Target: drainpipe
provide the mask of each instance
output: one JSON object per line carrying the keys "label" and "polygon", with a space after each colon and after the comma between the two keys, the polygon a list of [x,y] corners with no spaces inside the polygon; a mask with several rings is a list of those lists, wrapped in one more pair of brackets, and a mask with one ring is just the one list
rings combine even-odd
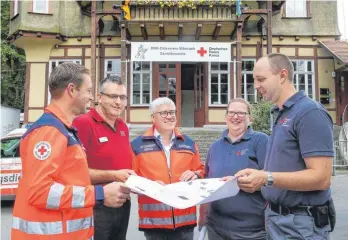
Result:
{"label": "drainpipe", "polygon": [[273,53],[272,52],[272,1],[267,1],[267,54]]}
{"label": "drainpipe", "polygon": [[96,90],[96,46],[96,1],[92,1],[91,18],[91,68],[91,72],[90,76],[91,76],[92,84],[93,96],[95,102],[96,100],[97,95]]}

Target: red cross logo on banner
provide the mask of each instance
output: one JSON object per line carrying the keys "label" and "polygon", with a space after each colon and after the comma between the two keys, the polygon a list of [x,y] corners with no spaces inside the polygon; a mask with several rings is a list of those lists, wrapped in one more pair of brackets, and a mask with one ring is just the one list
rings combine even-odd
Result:
{"label": "red cross logo on banner", "polygon": [[51,152],[51,147],[50,143],[49,143],[45,141],[41,141],[36,144],[33,151],[35,158],[39,160],[45,160],[50,156]]}
{"label": "red cross logo on banner", "polygon": [[199,53],[201,57],[204,57],[204,53],[205,54],[208,52],[202,47],[199,48],[201,49],[197,51],[198,55]]}

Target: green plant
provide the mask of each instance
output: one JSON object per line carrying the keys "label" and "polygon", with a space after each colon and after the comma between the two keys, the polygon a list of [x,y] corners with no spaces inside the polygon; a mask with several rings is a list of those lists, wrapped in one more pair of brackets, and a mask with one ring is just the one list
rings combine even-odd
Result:
{"label": "green plant", "polygon": [[163,8],[166,7],[175,7],[182,8],[186,7],[187,8],[196,9],[198,5],[203,5],[208,6],[212,8],[215,5],[224,5],[231,6],[235,4],[235,0],[133,0],[132,3],[140,5],[158,5]]}
{"label": "green plant", "polygon": [[253,104],[252,115],[251,113],[252,119],[252,124],[253,130],[263,132],[269,135],[271,133],[270,126],[270,110],[272,106],[272,103],[267,101],[262,100],[257,103]]}
{"label": "green plant", "polygon": [[1,65],[1,103],[16,108],[23,109],[24,103],[24,87],[26,71],[25,52],[21,49],[19,49],[7,42],[7,38],[9,33],[10,19],[10,7],[11,1],[7,0],[1,2]]}

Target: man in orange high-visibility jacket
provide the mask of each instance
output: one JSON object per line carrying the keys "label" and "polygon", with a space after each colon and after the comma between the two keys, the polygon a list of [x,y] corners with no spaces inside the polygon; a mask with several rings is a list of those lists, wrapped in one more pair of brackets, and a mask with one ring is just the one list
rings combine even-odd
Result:
{"label": "man in orange high-visibility jacket", "polygon": [[[182,134],[175,128],[176,124],[176,110],[174,102],[168,98],[164,97],[155,99],[150,105],[150,111],[154,125],[144,135],[137,138],[132,142],[133,158],[133,168],[138,175],[165,184],[193,180],[204,176],[204,167],[200,160],[200,157],[196,143],[187,136]],[[144,195],[138,195],[139,213],[139,229],[143,231],[147,240],[156,240],[160,239],[175,240],[193,240],[193,230],[196,225],[196,207],[184,209],[176,209],[155,200]]]}
{"label": "man in orange high-visibility jacket", "polygon": [[129,197],[130,190],[121,183],[114,182],[104,186],[95,186],[91,185],[85,152],[77,136],[76,131],[71,125],[73,118],[78,115],[85,112],[92,99],[91,91],[92,85],[88,70],[84,67],[73,63],[64,63],[54,69],[51,74],[49,84],[52,101],[50,105],[45,109],[45,113],[31,126],[21,140],[20,148],[22,163],[22,177],[19,183],[13,214],[13,224],[11,234],[11,239],[16,240],[82,240],[93,239],[94,232],[93,223],[93,206],[99,202],[112,207],[120,207]]}

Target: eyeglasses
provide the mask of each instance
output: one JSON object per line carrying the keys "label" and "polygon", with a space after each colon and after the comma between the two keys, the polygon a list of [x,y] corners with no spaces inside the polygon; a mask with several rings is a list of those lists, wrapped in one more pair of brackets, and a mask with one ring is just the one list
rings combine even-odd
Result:
{"label": "eyeglasses", "polygon": [[228,116],[233,117],[236,115],[240,118],[243,118],[249,113],[245,112],[238,112],[232,111],[228,111],[226,112]]}
{"label": "eyeglasses", "polygon": [[165,111],[157,112],[153,113],[155,114],[159,113],[162,118],[165,118],[169,115],[173,117],[177,116],[176,115],[176,111],[174,110],[172,111]]}
{"label": "eyeglasses", "polygon": [[116,100],[118,99],[116,98],[120,98],[121,101],[123,101],[127,100],[127,96],[123,95],[112,94],[108,94],[103,92],[100,92],[100,94],[104,95],[115,101]]}

